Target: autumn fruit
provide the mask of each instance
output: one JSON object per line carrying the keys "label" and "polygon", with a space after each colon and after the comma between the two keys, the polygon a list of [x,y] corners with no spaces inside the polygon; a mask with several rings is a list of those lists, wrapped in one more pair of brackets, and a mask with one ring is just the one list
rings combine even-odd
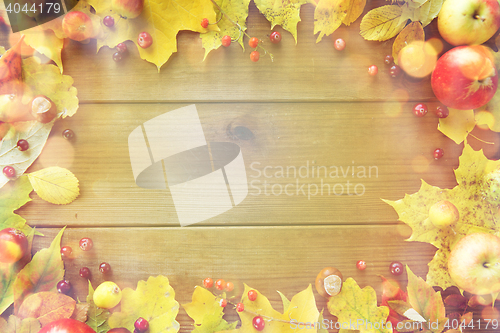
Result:
{"label": "autumn fruit", "polygon": [[222,279],[218,279],[215,283],[215,285],[216,289],[221,290],[223,290],[225,288],[226,282]]}
{"label": "autumn fruit", "polygon": [[5,166],[3,169],[3,174],[8,178],[14,178],[16,176],[16,172],[14,168],[15,167],[9,166]]}
{"label": "autumn fruit", "polygon": [[23,104],[21,96],[10,94],[0,95],[0,121],[5,122],[16,122],[33,120],[34,119],[31,113],[31,108],[29,104]]}
{"label": "autumn fruit", "polygon": [[482,192],[484,196],[486,201],[490,204],[496,206],[500,205],[500,169],[497,169],[484,176],[481,186],[482,186]]}
{"label": "autumn fruit", "polygon": [[390,265],[390,271],[392,275],[398,276],[402,274],[404,270],[404,267],[402,263],[398,262],[392,262]]}
{"label": "autumn fruit", "polygon": [[[88,251],[92,249],[93,245],[93,240],[87,237],[83,237],[85,238],[80,239],[79,243],[79,247],[84,251]],[[70,130],[65,130],[63,133],[67,131],[72,131]]]}
{"label": "autumn fruit", "polygon": [[99,265],[99,271],[103,274],[107,274],[111,272],[111,267],[109,263],[105,262],[104,262]]}
{"label": "autumn fruit", "polygon": [[101,308],[108,309],[115,307],[120,302],[122,297],[122,293],[120,289],[114,282],[110,281],[105,281],[98,286],[94,291],[93,300],[96,305]]}
{"label": "autumn fruit", "polygon": [[147,32],[142,32],[138,35],[138,39],[137,41],[138,45],[142,48],[147,48],[151,46],[153,42],[152,36]]}
{"label": "autumn fruit", "polygon": [[138,17],[142,13],[144,5],[144,0],[111,0],[112,9],[122,17],[124,18],[131,19]]}
{"label": "autumn fruit", "polygon": [[258,331],[260,331],[264,330],[265,326],[265,322],[263,318],[260,316],[255,316],[252,321],[252,324],[254,328]]}
{"label": "autumn fruit", "polygon": [[92,328],[84,323],[77,320],[68,318],[63,318],[65,319],[60,319],[52,322],[44,326],[38,333],[96,333]]}
{"label": "autumn fruit", "polygon": [[56,117],[57,113],[57,108],[54,102],[50,98],[40,95],[33,98],[31,105],[31,113],[34,118],[42,123],[48,123]]}
{"label": "autumn fruit", "polygon": [[253,51],[250,53],[250,57],[251,61],[256,62],[260,59],[260,55],[258,51]]}
{"label": "autumn fruit", "polygon": [[29,142],[27,140],[21,139],[17,141],[17,148],[21,151],[25,151],[29,149]]}
{"label": "autumn fruit", "polygon": [[378,67],[375,65],[370,65],[368,69],[368,73],[372,76],[373,76],[377,75],[378,71]]}
{"label": "autumn fruit", "polygon": [[337,295],[341,291],[342,283],[343,276],[339,270],[333,267],[327,267],[320,271],[316,278],[315,282],[315,286],[318,293],[322,296],[326,298]]}
{"label": "autumn fruit", "polygon": [[248,43],[251,48],[255,48],[257,47],[259,43],[259,39],[256,37],[251,37]]}
{"label": "autumn fruit", "polygon": [[335,49],[339,51],[341,51],[345,49],[346,43],[342,38],[339,38],[335,40],[334,45]]}
{"label": "autumn fruit", "polygon": [[444,155],[444,150],[440,148],[436,148],[433,153],[433,156],[435,160],[437,160],[441,159]]}
{"label": "autumn fruit", "polygon": [[281,41],[282,37],[280,33],[276,31],[275,31],[271,33],[270,37],[270,41],[275,44],[277,44]]}
{"label": "autumn fruit", "polygon": [[141,317],[139,317],[134,323],[135,330],[139,331],[137,332],[140,333],[145,333],[149,328],[149,322],[145,319]]}
{"label": "autumn fruit", "polygon": [[484,295],[500,292],[500,238],[492,234],[484,233],[474,233],[466,236],[459,241],[452,249],[448,261],[448,271],[452,279],[458,287],[475,295]]}
{"label": "autumn fruit", "polygon": [[254,290],[249,290],[247,294],[249,300],[251,301],[255,301],[257,299],[258,295],[258,293]]}
{"label": "autumn fruit", "polygon": [[229,47],[232,41],[232,40],[231,36],[227,35],[223,36],[221,40],[221,44],[225,47]]}
{"label": "autumn fruit", "polygon": [[443,228],[451,226],[457,223],[460,217],[459,212],[456,206],[452,203],[446,200],[441,201],[437,202],[430,207],[429,212],[429,219],[433,225],[439,228]]}
{"label": "autumn fruit", "polygon": [[71,283],[67,280],[62,280],[58,282],[56,287],[57,287],[58,292],[64,294],[68,294],[72,288],[72,287]]}
{"label": "autumn fruit", "polygon": [[63,30],[67,37],[73,40],[78,41],[82,41],[91,38],[94,34],[92,22],[88,15],[80,11],[69,11],[64,17],[62,22],[62,26]]}
{"label": "autumn fruit", "polygon": [[478,108],[489,102],[496,92],[498,83],[498,75],[493,55],[489,48],[481,45],[475,45],[473,46],[461,46],[452,49],[439,58],[431,77],[431,85],[435,95],[439,101],[448,107],[463,110],[469,110]]}
{"label": "autumn fruit", "polygon": [[14,263],[20,260],[27,253],[28,249],[28,241],[26,235],[20,231],[14,228],[7,228],[0,231],[0,262],[7,263]]}
{"label": "autumn fruit", "polygon": [[115,23],[114,19],[113,17],[108,15],[103,18],[103,24],[107,27],[113,27]]}
{"label": "autumn fruit", "polygon": [[365,270],[367,266],[366,262],[363,260],[359,260],[358,262],[357,260],[356,267],[360,270]]}
{"label": "autumn fruit", "polygon": [[414,105],[413,109],[413,113],[418,117],[422,117],[426,115],[428,111],[427,105],[423,103],[418,103]]}

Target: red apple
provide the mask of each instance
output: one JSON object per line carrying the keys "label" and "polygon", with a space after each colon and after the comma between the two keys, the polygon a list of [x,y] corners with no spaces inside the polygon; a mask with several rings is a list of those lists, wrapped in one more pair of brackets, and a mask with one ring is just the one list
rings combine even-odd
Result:
{"label": "red apple", "polygon": [[431,78],[431,83],[434,93],[440,102],[451,108],[465,110],[476,109],[486,104],[494,95],[496,91],[498,83],[498,74],[494,62],[493,56],[489,48],[481,45],[474,45],[472,46],[461,46],[452,49],[439,58],[437,62]]}
{"label": "red apple", "polygon": [[43,327],[38,333],[96,333],[92,328],[84,323],[74,319],[64,318],[66,319],[60,319],[52,322]]}
{"label": "red apple", "polygon": [[481,44],[487,41],[493,36],[500,26],[500,6],[497,0],[452,0],[444,2],[438,16],[438,29],[442,37],[449,43],[453,45],[466,45]]}
{"label": "red apple", "polygon": [[131,19],[138,17],[142,13],[144,4],[144,0],[112,0],[112,9],[122,17],[124,18]]}
{"label": "red apple", "polygon": [[480,295],[492,294],[500,291],[500,238],[494,235],[485,233],[475,233],[467,235],[463,238],[453,247],[448,260],[448,270],[451,278],[460,288],[473,294]]}
{"label": "red apple", "polygon": [[0,231],[0,262],[7,263],[14,263],[20,260],[25,255],[28,250],[28,242],[27,238],[24,233],[14,228],[7,228]]}
{"label": "red apple", "polygon": [[92,22],[89,16],[83,12],[77,11],[69,11],[64,17],[62,24],[63,29],[68,38],[77,41],[82,41],[92,37],[93,35],[93,27]]}

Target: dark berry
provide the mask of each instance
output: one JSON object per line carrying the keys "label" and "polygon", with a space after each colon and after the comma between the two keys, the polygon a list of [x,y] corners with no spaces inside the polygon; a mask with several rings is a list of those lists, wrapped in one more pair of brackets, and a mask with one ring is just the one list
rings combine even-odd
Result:
{"label": "dark berry", "polygon": [[86,238],[82,238],[79,243],[79,247],[84,251],[88,251],[92,249],[93,245],[93,241],[89,238],[85,237]]}
{"label": "dark berry", "polygon": [[400,76],[402,71],[400,67],[397,65],[392,65],[389,70],[390,76],[394,78],[398,77]]}
{"label": "dark berry", "polygon": [[99,267],[99,271],[103,274],[106,274],[110,272],[111,271],[111,267],[109,263],[104,262],[102,263],[101,263]]}
{"label": "dark berry", "polygon": [[105,16],[103,20],[103,24],[108,27],[113,27],[115,23],[114,18],[111,16]]}
{"label": "dark berry", "polygon": [[393,262],[390,264],[390,268],[391,274],[398,276],[402,274],[404,269],[403,264],[399,262]]}
{"label": "dark berry", "polygon": [[260,316],[256,316],[255,318],[254,316],[252,323],[254,328],[258,331],[262,331],[265,327],[265,323],[264,319]]}
{"label": "dark berry", "polygon": [[17,141],[17,148],[21,151],[25,151],[29,149],[29,144],[27,140],[21,139]]}
{"label": "dark berry", "polygon": [[138,332],[143,333],[147,331],[149,327],[149,324],[147,320],[141,317],[140,317],[135,321],[134,326],[135,328]]}
{"label": "dark berry", "polygon": [[12,178],[16,176],[16,172],[14,168],[11,166],[5,166],[3,169],[3,174],[8,178]]}
{"label": "dark berry", "polygon": [[388,65],[391,65],[394,61],[394,59],[392,55],[386,55],[384,59],[384,63]]}
{"label": "dark berry", "polygon": [[256,291],[254,290],[249,290],[247,296],[248,294],[248,298],[250,301],[254,301],[256,300],[258,295]]}
{"label": "dark berry", "polygon": [[127,52],[128,49],[126,44],[124,43],[120,43],[116,45],[116,50],[121,53],[123,53]]}
{"label": "dark berry", "polygon": [[72,258],[72,248],[69,246],[63,246],[61,249],[61,255],[63,258],[70,259]]}
{"label": "dark berry", "polygon": [[446,106],[442,105],[438,105],[435,111],[436,115],[440,118],[444,118],[448,117],[449,113],[449,110]]}
{"label": "dark berry", "polygon": [[87,267],[81,267],[79,271],[79,275],[83,278],[87,278],[87,279],[89,278],[91,273],[89,268]]}
{"label": "dark berry", "polygon": [[437,160],[443,157],[444,153],[443,149],[439,148],[438,148],[434,150],[433,155],[434,159]]}
{"label": "dark berry", "polygon": [[426,105],[422,103],[418,103],[414,105],[413,109],[413,113],[418,117],[423,117],[428,111],[428,109]]}
{"label": "dark berry", "polygon": [[113,60],[116,62],[120,62],[122,59],[122,53],[118,52],[115,52],[113,55]]}
{"label": "dark berry", "polygon": [[74,138],[74,133],[71,129],[67,129],[62,132],[62,135],[65,139],[70,140]]}
{"label": "dark berry", "polygon": [[270,36],[270,40],[271,42],[276,44],[280,42],[282,38],[281,34],[279,32],[275,31],[273,32],[272,32]]}
{"label": "dark berry", "polygon": [[64,294],[68,294],[72,287],[70,282],[66,280],[62,280],[57,283],[57,288],[58,292]]}

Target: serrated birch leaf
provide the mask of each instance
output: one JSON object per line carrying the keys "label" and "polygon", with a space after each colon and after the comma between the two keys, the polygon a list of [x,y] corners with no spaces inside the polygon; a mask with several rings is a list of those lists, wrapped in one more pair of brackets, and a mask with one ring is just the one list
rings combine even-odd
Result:
{"label": "serrated birch leaf", "polygon": [[462,143],[468,135],[474,128],[476,124],[475,116],[473,110],[458,110],[450,108],[448,117],[439,119],[438,130],[458,144]]}
{"label": "serrated birch leaf", "polygon": [[55,320],[66,318],[70,318],[75,309],[76,301],[72,298],[59,292],[38,292],[27,297],[20,306],[17,316],[22,319],[29,318],[36,318],[41,324],[43,326]]}
{"label": "serrated birch leaf", "polygon": [[113,313],[109,318],[108,322],[111,328],[120,327],[124,327],[132,331],[134,330],[134,323],[137,318],[142,317],[149,322],[149,333],[171,333],[176,332],[180,329],[180,325],[175,319],[179,310],[179,305],[175,298],[175,293],[169,282],[168,278],[161,276],[151,277],[146,281],[139,281],[135,291],[130,288],[122,289],[121,311]]}
{"label": "serrated birch leaf", "polygon": [[[390,325],[385,325],[389,312],[389,308],[385,306],[377,307],[377,296],[375,291],[372,287],[368,286],[361,289],[353,278],[347,278],[343,283],[342,288],[340,293],[330,298],[328,302],[328,309],[331,314],[337,317],[342,326],[347,325],[347,327],[351,327],[350,323],[356,323],[354,326],[362,333],[392,333],[392,329]],[[377,323],[380,325],[372,325]]]}
{"label": "serrated birch leaf", "polygon": [[217,49],[222,45],[221,42],[222,37],[226,35],[231,36],[232,40],[237,41],[244,50],[243,32],[247,30],[246,21],[248,16],[249,4],[250,0],[225,0],[227,1],[218,0],[216,2],[231,19],[240,26],[242,31],[226,17],[220,13],[218,13],[218,17],[222,16],[220,20],[217,24],[219,28],[219,31],[211,30],[200,34],[200,38],[202,39],[202,45],[205,50],[205,54],[204,58],[205,60],[210,51]]}
{"label": "serrated birch leaf", "polygon": [[88,282],[88,295],[86,300],[88,305],[87,317],[86,324],[92,328],[97,333],[105,333],[110,329],[109,325],[107,321],[110,315],[109,310],[100,308],[96,306],[93,300],[94,289],[91,284],[90,279]]}
{"label": "serrated birch leaf", "polygon": [[366,0],[350,0],[349,2],[349,6],[347,12],[347,14],[343,20],[343,23],[347,26],[354,22],[360,17],[363,12],[366,5]]}
{"label": "serrated birch leaf", "polygon": [[35,191],[42,199],[54,204],[68,204],[75,200],[79,194],[78,179],[69,170],[59,167],[50,167],[28,174],[28,177]]}
{"label": "serrated birch leaf", "polygon": [[347,14],[348,7],[351,0],[320,0],[316,6],[314,14],[314,34],[320,33],[316,41],[317,43],[320,42],[325,35],[327,36],[333,33],[342,23]]}
{"label": "serrated birch leaf", "polygon": [[363,18],[360,27],[360,33],[363,38],[367,40],[384,41],[389,39],[397,35],[404,27],[407,21],[400,22],[400,18],[402,13],[402,8],[397,5],[387,5],[379,7],[370,10]]}
{"label": "serrated birch leaf", "polygon": [[291,33],[296,43],[297,43],[297,24],[301,21],[300,16],[300,7],[310,1],[307,0],[253,0],[259,10],[271,24],[271,30],[277,25],[279,25],[285,30]]}
{"label": "serrated birch leaf", "polygon": [[22,303],[29,295],[43,291],[48,291],[57,292],[56,284],[64,278],[64,266],[60,252],[60,245],[62,236],[65,229],[64,227],[57,235],[52,242],[49,248],[43,249],[36,253],[28,264],[21,270],[17,276],[13,286],[14,296],[14,309],[16,314]]}

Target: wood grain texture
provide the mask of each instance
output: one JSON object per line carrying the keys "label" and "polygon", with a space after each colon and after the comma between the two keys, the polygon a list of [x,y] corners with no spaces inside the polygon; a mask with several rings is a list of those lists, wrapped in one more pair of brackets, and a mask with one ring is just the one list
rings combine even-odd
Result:
{"label": "wood grain texture", "polygon": [[[194,286],[201,284],[205,277],[222,278],[235,284],[234,296],[240,298],[244,283],[257,289],[269,298],[275,308],[282,312],[278,289],[289,298],[314,283],[316,276],[323,267],[330,266],[338,267],[345,278],[353,277],[361,287],[370,285],[376,290],[380,301],[381,291],[381,281],[378,275],[390,277],[389,264],[396,260],[410,266],[413,272],[419,276],[425,276],[427,272],[426,264],[434,254],[435,248],[429,244],[406,242],[401,234],[407,232],[404,228],[396,228],[392,226],[328,226],[323,227],[209,227],[165,228],[70,228],[65,231],[61,245],[71,245],[76,255],[75,259],[65,261],[66,277],[72,282],[78,298],[84,300],[87,290],[87,281],[78,276],[79,268],[85,266],[90,268],[92,275],[91,280],[94,287],[106,279],[114,280],[121,288],[128,287],[135,289],[138,280],[147,280],[148,276],[164,275],[168,277],[176,293],[176,299],[180,304],[190,303]],[[45,237],[36,237],[34,251],[48,246],[59,229],[40,228]],[[177,319],[181,325],[181,332],[191,332],[193,323],[181,308]],[[93,238],[94,247],[91,251],[83,252],[78,247],[78,241],[83,237]],[[104,276],[97,270],[100,262],[108,262],[112,268],[112,274]],[[356,270],[356,260],[365,259],[369,267],[364,271]],[[326,308],[326,301],[314,291],[319,309]],[[406,285],[406,274],[395,278]],[[235,319],[234,311],[227,311]]]}

